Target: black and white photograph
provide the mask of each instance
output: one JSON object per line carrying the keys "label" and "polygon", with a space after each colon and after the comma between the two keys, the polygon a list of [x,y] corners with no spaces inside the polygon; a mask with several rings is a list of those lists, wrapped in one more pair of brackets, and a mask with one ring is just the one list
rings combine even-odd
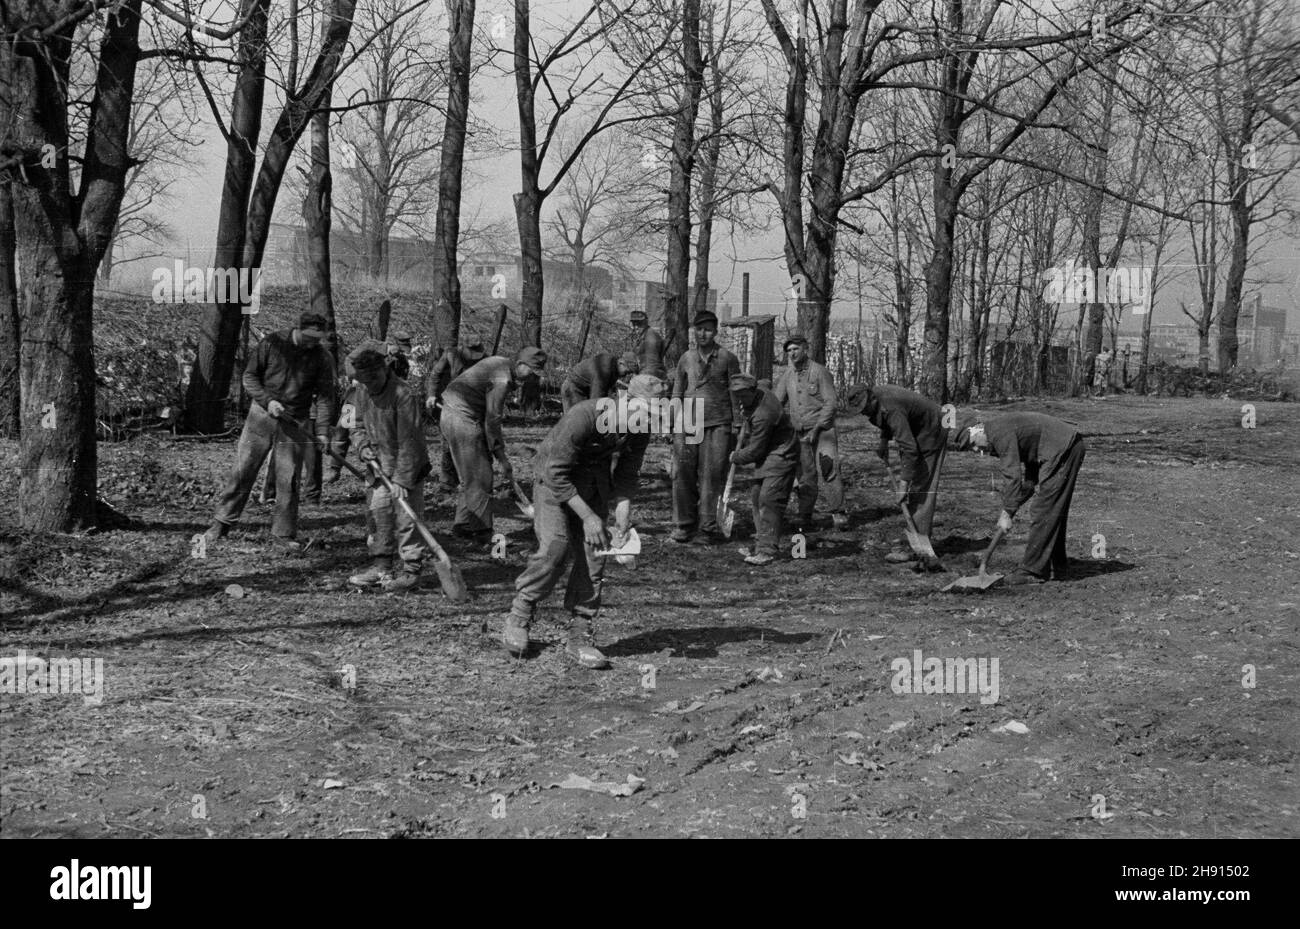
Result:
{"label": "black and white photograph", "polygon": [[[1088,887],[1117,911],[1131,901],[1248,904],[1253,876],[1232,843],[1190,856],[1180,841],[1300,838],[1300,4],[1293,0],[0,0],[0,837],[65,840],[34,846],[59,864],[23,895],[149,909],[149,876],[65,850],[80,840],[130,840],[163,863],[162,840],[326,839],[341,868],[368,857],[347,839],[1167,839],[1167,853],[1113,841]],[[221,855],[273,861],[272,843],[244,842]]]}

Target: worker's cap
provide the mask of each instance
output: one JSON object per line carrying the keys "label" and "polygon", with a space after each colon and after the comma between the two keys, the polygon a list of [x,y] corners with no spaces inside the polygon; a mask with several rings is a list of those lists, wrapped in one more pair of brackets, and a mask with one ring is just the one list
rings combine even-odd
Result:
{"label": "worker's cap", "polygon": [[692,323],[692,328],[698,328],[710,326],[717,328],[718,324],[718,317],[712,312],[706,310],[701,311],[696,314]]}
{"label": "worker's cap", "polygon": [[850,388],[845,401],[847,411],[856,414],[868,413],[875,397],[870,385],[860,384]]}
{"label": "worker's cap", "polygon": [[408,350],[412,349],[412,336],[408,331],[400,330],[389,336],[389,343]]}
{"label": "worker's cap", "polygon": [[481,341],[476,340],[464,346],[461,350],[462,355],[467,359],[474,361],[481,360],[487,355]]}
{"label": "worker's cap", "polygon": [[958,450],[967,450],[973,447],[971,436],[972,430],[977,427],[982,428],[984,416],[978,411],[973,409],[966,409],[957,412],[955,425],[949,434],[949,441],[952,447]]}
{"label": "worker's cap", "polygon": [[653,399],[663,397],[668,387],[667,382],[651,374],[638,374],[630,378],[627,389],[629,399]]}
{"label": "worker's cap", "polygon": [[646,311],[639,309],[633,309],[630,314],[630,319],[634,321],[643,320],[647,320],[648,318]]}
{"label": "worker's cap", "polygon": [[807,348],[808,340],[801,332],[793,332],[788,336],[783,344],[783,351],[787,351],[792,344],[800,344]]}
{"label": "worker's cap", "polygon": [[548,357],[547,353],[538,347],[534,346],[527,346],[519,350],[515,357],[515,362],[524,364],[531,368],[539,374],[547,362]]}
{"label": "worker's cap", "polygon": [[730,376],[729,389],[734,392],[749,389],[757,388],[758,382],[756,378],[748,374],[741,373]]}
{"label": "worker's cap", "polygon": [[311,312],[305,312],[300,315],[297,328],[304,334],[320,339],[324,339],[328,330],[328,323],[322,314]]}
{"label": "worker's cap", "polygon": [[358,373],[383,368],[386,363],[386,355],[369,346],[362,346],[349,354],[348,361],[352,369]]}
{"label": "worker's cap", "polygon": [[635,353],[629,352],[624,352],[619,359],[619,363],[625,367],[634,374],[640,371],[640,359]]}

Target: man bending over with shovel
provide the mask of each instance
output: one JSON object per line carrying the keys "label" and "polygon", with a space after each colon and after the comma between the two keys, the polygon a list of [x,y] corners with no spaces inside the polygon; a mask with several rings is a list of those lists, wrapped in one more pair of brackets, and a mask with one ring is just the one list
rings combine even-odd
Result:
{"label": "man bending over with shovel", "polygon": [[737,373],[730,378],[730,388],[741,408],[746,427],[746,442],[730,456],[734,466],[757,465],[751,500],[755,526],[755,539],[752,548],[741,550],[745,563],[758,566],[769,564],[776,558],[783,514],[789,501],[800,454],[798,436],[789,416],[773,391],[760,389],[754,376]]}
{"label": "man bending over with shovel", "polygon": [[[581,401],[564,414],[539,446],[535,460],[534,529],[539,546],[516,581],[516,595],[502,634],[502,643],[510,654],[519,658],[529,650],[529,629],[538,603],[553,591],[569,562],[573,562],[566,588],[565,605],[572,615],[566,654],[583,668],[600,669],[608,667],[607,657],[594,646],[594,622],[600,610],[604,559],[593,553],[611,548],[604,524],[612,502],[614,511],[613,548],[623,547],[630,528],[631,500],[638,486],[639,471],[651,436],[650,430],[632,434],[608,430],[597,399]],[[636,375],[628,386],[629,421],[639,411],[645,416],[651,400],[662,397],[668,385],[652,375]]]}
{"label": "man bending over with shovel", "polygon": [[993,545],[1010,529],[1017,510],[1033,496],[1032,520],[1022,566],[1002,579],[1005,586],[1043,583],[1047,579],[1063,580],[1068,567],[1065,545],[1068,514],[1077,477],[1086,449],[1081,435],[1071,424],[1044,414],[1025,412],[1009,413],[985,419],[980,413],[964,410],[958,419],[953,445],[959,449],[975,448],[998,457],[1004,480],[1002,495],[1003,504]]}
{"label": "man bending over with shovel", "polygon": [[[425,441],[419,401],[407,383],[390,370],[385,353],[365,345],[350,354],[348,360],[360,387],[355,396],[354,426],[351,434],[360,458],[368,467],[380,469],[390,480],[387,485],[377,476],[365,495],[373,527],[368,548],[373,560],[370,568],[349,578],[349,584],[366,589],[379,585],[387,592],[402,593],[418,586],[425,548],[415,521],[423,518],[424,480],[432,470]],[[401,572],[394,572],[393,555],[400,556]],[[409,504],[414,517],[399,505],[402,498]]]}
{"label": "man bending over with shovel", "polygon": [[[947,431],[942,425],[942,413],[940,405],[920,394],[892,385],[859,385],[851,390],[847,399],[848,409],[866,416],[880,431],[877,454],[890,473],[895,492],[895,504],[906,508],[917,533],[928,545],[932,529],[941,469],[948,437]],[[915,551],[894,551],[885,556],[888,562],[900,563],[927,557]],[[895,440],[899,454],[899,466],[895,468],[889,465],[889,441]]]}

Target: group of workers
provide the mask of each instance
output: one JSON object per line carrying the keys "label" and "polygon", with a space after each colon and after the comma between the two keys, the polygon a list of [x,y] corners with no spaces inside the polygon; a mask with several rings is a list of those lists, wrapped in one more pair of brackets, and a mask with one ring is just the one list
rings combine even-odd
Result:
{"label": "group of workers", "polygon": [[[691,321],[695,343],[678,360],[671,382],[665,379],[664,340],[636,310],[630,350],[622,355],[599,354],[573,367],[562,388],[564,413],[535,452],[532,507],[537,546],[515,583],[515,596],[500,639],[511,655],[526,654],[535,610],[569,570],[564,603],[572,618],[566,652],[582,667],[601,668],[609,664],[595,644],[594,622],[600,607],[605,551],[621,549],[631,536],[631,509],[651,431],[610,427],[606,400],[622,389],[632,422],[665,397],[696,405],[702,430],[690,435],[672,428],[672,542],[705,546],[725,543],[718,502],[736,468],[752,467],[753,543],[740,551],[747,565],[773,563],[783,531],[812,532],[818,495],[823,494],[834,528],[849,524],[839,465],[836,387],[826,367],[811,358],[807,339],[795,332],[783,344],[788,363],[774,386],[742,371],[738,358],[717,341],[718,319],[702,311]],[[238,520],[263,460],[272,449],[277,494],[271,532],[273,545],[297,551],[298,471],[307,453],[328,449],[331,481],[351,446],[372,475],[366,494],[369,568],[349,577],[351,586],[401,592],[418,587],[425,551],[415,521],[422,519],[426,479],[433,473],[425,438],[425,411],[436,414],[443,447],[440,483],[457,490],[453,533],[477,546],[493,539],[492,493],[495,460],[508,484],[515,481],[502,430],[507,398],[522,383],[542,377],[548,356],[539,347],[527,346],[511,357],[485,355],[480,345],[448,348],[424,377],[425,404],[406,380],[402,347],[367,340],[347,356],[345,364],[352,385],[336,418],[333,366],[323,317],[306,312],[294,329],[268,335],[251,355],[242,378],[252,402],[239,442],[237,458],[206,536],[215,543]],[[1075,427],[1047,415],[1017,412],[987,417],[973,410],[956,411],[899,386],[856,386],[845,399],[848,413],[865,415],[881,434],[877,453],[892,476],[895,503],[905,508],[918,534],[930,535],[941,471],[947,449],[984,451],[999,458],[1004,481],[998,526],[1005,531],[1031,496],[1035,499],[1024,561],[1002,583],[1015,586],[1065,578],[1067,516],[1086,446]],[[903,563],[919,556],[897,549],[886,560]],[[793,494],[796,518],[787,526],[785,513]],[[888,461],[891,439],[898,448],[898,464]]]}

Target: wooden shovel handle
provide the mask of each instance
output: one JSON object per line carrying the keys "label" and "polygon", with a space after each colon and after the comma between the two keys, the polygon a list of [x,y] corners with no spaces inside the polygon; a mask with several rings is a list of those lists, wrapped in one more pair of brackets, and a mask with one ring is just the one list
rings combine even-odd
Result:
{"label": "wooden shovel handle", "polygon": [[979,567],[979,572],[981,575],[986,574],[988,563],[994,551],[1000,543],[1005,535],[1006,530],[998,526],[989,545],[982,556]]}

